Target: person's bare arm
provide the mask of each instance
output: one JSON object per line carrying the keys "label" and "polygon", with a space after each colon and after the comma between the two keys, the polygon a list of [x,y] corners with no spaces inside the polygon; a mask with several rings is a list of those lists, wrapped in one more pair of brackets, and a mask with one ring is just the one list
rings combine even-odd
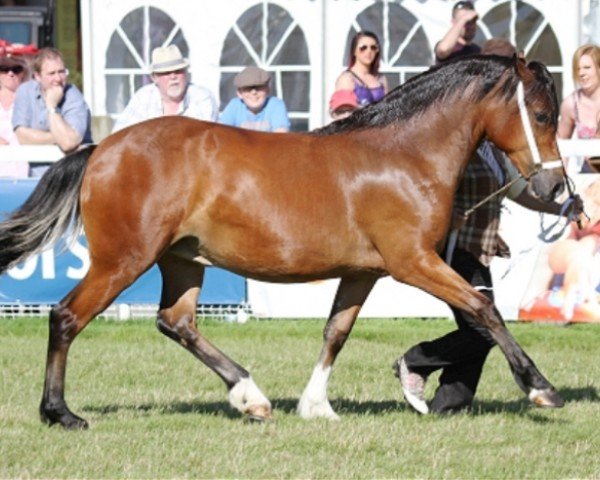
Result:
{"label": "person's bare arm", "polygon": [[50,131],[40,130],[22,126],[17,128],[15,133],[20,144],[25,145],[32,145],[55,144],[65,152],[70,152],[80,145],[82,138],[62,117],[59,113],[49,113],[49,117]]}
{"label": "person's bare arm", "polygon": [[354,81],[352,75],[348,72],[344,72],[337,78],[335,86],[335,90],[354,90]]}
{"label": "person's bare arm", "polygon": [[50,132],[31,128],[22,126],[20,126],[15,131],[17,138],[20,144],[24,145],[39,144],[55,144],[54,138]]}
{"label": "person's bare arm", "polygon": [[475,10],[459,10],[456,15],[450,28],[446,34],[435,46],[435,53],[438,59],[443,60],[449,56],[458,42],[466,23],[476,19],[478,15]]}
{"label": "person's bare arm", "polygon": [[82,138],[79,133],[66,122],[60,113],[56,111],[54,112],[50,111],[49,114],[49,119],[50,133],[53,139],[53,143],[55,143],[65,152],[69,152],[77,148],[81,144]]}

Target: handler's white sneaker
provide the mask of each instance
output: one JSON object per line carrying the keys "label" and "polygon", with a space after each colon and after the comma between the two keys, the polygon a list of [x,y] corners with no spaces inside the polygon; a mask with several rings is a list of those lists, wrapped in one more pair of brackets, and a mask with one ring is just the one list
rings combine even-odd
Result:
{"label": "handler's white sneaker", "polygon": [[429,409],[424,397],[425,386],[427,378],[409,370],[403,357],[400,357],[394,364],[395,375],[399,378],[406,402],[415,410],[419,413],[424,415],[429,413]]}

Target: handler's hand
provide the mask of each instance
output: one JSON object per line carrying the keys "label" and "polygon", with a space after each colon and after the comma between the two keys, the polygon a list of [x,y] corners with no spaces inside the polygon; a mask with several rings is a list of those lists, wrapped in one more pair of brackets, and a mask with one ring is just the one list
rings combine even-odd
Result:
{"label": "handler's hand", "polygon": [[582,224],[589,222],[589,217],[585,214],[584,207],[584,203],[582,198],[578,194],[574,194],[570,197],[571,203],[566,213],[571,221],[576,221],[579,228],[581,229],[583,228]]}

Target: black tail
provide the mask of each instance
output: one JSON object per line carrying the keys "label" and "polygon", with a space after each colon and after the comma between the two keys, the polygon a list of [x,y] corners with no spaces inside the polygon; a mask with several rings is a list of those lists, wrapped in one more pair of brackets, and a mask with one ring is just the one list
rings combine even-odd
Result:
{"label": "black tail", "polygon": [[0,274],[34,254],[53,244],[71,227],[73,236],[80,231],[79,204],[79,193],[88,160],[96,146],[91,145],[74,153],[68,155],[51,166],[41,179],[35,189],[23,205],[11,214],[9,218],[0,224]]}

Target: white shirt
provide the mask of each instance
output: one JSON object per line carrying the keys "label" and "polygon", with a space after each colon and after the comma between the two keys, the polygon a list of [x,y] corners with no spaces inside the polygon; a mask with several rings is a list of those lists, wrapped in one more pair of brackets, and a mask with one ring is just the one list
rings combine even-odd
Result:
{"label": "white shirt", "polygon": [[[163,116],[163,108],[159,90],[155,84],[148,84],[138,90],[130,100],[128,104],[117,120],[113,128],[113,133],[134,124],[146,120]],[[201,120],[216,121],[218,117],[218,108],[216,100],[211,91],[206,88],[189,83],[187,88],[185,96],[181,104],[179,112],[177,114]]]}

